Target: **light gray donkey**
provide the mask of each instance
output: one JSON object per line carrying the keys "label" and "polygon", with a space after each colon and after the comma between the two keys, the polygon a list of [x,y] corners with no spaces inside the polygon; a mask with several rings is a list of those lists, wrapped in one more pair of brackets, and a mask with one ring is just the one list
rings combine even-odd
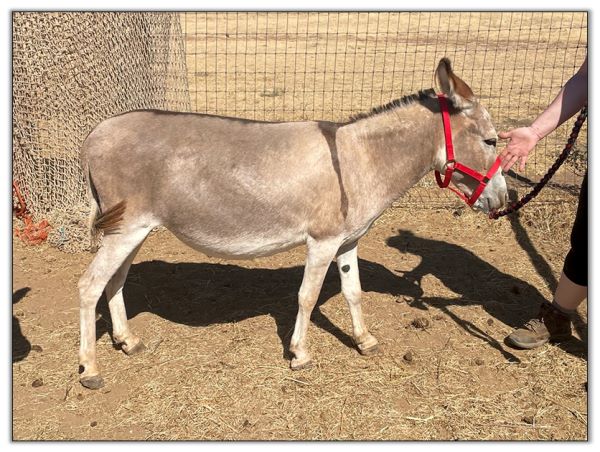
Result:
{"label": "light gray donkey", "polygon": [[[79,281],[81,334],[80,351],[80,382],[92,390],[103,385],[96,357],[96,304],[105,290],[113,326],[113,339],[130,355],[144,349],[142,341],[128,329],[122,290],[132,261],[150,230],[162,224],[186,244],[210,256],[245,259],[274,254],[307,243],[306,267],[298,295],[299,308],[290,345],[292,369],[302,369],[311,363],[306,340],[310,317],[330,263],[335,257],[341,274],[341,285],[352,319],[354,340],[360,353],[367,355],[378,351],[378,342],[365,325],[361,309],[361,289],[357,259],[357,243],[383,211],[434,168],[442,172],[446,163],[445,143],[439,103],[433,90],[427,90],[391,103],[343,123],[316,121],[270,123],[209,115],[146,110],[128,112],[102,122],[89,135],[82,146],[81,163],[87,179],[92,207],[92,231],[104,230],[103,241],[92,262]],[[495,160],[496,133],[490,117],[466,83],[453,73],[449,59],[441,59],[435,77],[449,101],[456,159],[483,173]],[[473,207],[485,212],[504,205],[507,185],[499,169]],[[462,193],[471,194],[478,182],[456,171],[451,181]]]}

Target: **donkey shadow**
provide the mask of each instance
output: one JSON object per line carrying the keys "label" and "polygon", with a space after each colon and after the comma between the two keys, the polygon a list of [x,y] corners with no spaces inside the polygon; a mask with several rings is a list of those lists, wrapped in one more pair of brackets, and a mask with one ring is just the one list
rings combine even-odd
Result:
{"label": "donkey shadow", "polygon": [[[493,338],[471,322],[460,318],[448,308],[453,305],[480,305],[491,316],[512,328],[519,327],[538,314],[540,304],[546,300],[538,289],[523,280],[502,272],[473,253],[459,246],[442,241],[415,236],[411,231],[399,230],[399,234],[386,240],[389,247],[395,248],[402,253],[410,253],[422,257],[421,262],[414,268],[403,273],[403,277],[418,286],[425,275],[433,275],[458,296],[450,298],[436,297],[416,298],[410,305],[422,309],[433,306],[441,310],[472,335],[477,336],[499,350],[510,360],[515,360],[514,356],[501,346],[497,338]],[[574,338],[558,345],[568,353],[581,357],[586,355],[585,336],[584,341]]]}
{"label": "donkey shadow", "polygon": [[[274,269],[248,268],[230,264],[196,263],[170,263],[158,260],[136,263],[131,268],[124,290],[124,295],[128,317],[132,318],[143,312],[150,312],[172,322],[195,327],[235,322],[261,315],[270,315],[274,320],[285,358],[290,358],[289,344],[297,312],[297,294],[303,275],[303,266]],[[358,259],[363,291],[407,297],[412,307],[423,309],[433,306],[441,310],[467,331],[500,351],[511,361],[520,361],[498,341],[504,338],[493,338],[471,322],[461,318],[448,308],[453,305],[480,305],[494,318],[513,328],[520,326],[534,315],[544,298],[536,288],[524,281],[502,272],[464,248],[442,241],[418,237],[408,231],[400,230],[398,235],[387,239],[387,245],[403,253],[411,253],[422,257],[421,263],[403,274],[394,273],[379,263]],[[319,307],[341,291],[337,267],[333,262],[327,272],[318,301],[311,318],[316,326],[331,334],[349,348],[354,348],[352,336],[328,320]],[[425,296],[419,282],[428,274],[434,275],[459,296],[450,298]],[[110,316],[106,300],[102,299],[97,307],[103,319],[97,323],[97,337],[110,332]],[[582,347],[571,344],[563,347],[571,353],[581,355]]]}
{"label": "donkey shadow", "polygon": [[[289,345],[298,309],[297,294],[302,280],[304,267],[300,266],[275,269],[249,268],[228,264],[196,263],[168,263],[157,259],[132,265],[123,291],[129,319],[143,312],[150,312],[170,321],[195,327],[235,322],[261,315],[269,315],[275,320],[277,332],[283,346],[283,357],[290,359]],[[380,264],[359,259],[359,265],[363,290],[394,294],[402,294],[413,297],[420,296],[420,289],[413,286]],[[337,267],[333,262],[327,272],[319,298],[311,317],[312,323],[331,334],[348,347],[355,348],[351,335],[332,323],[320,310],[320,306],[342,290]],[[97,306],[102,319],[97,322],[97,338],[106,333],[111,334],[110,315],[104,295]]]}

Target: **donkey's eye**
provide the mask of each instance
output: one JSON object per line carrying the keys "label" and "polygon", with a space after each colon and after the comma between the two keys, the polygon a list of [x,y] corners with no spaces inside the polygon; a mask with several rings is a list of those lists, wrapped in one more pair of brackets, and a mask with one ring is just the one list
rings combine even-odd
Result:
{"label": "donkey's eye", "polygon": [[493,146],[495,147],[497,143],[497,140],[495,139],[487,139],[483,141],[489,146]]}

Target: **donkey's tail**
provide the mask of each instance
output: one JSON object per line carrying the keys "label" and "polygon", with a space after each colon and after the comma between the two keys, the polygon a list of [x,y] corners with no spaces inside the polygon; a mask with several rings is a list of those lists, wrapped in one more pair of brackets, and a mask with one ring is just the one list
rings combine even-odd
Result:
{"label": "donkey's tail", "polygon": [[106,234],[118,232],[126,207],[126,201],[122,201],[111,207],[105,212],[98,215],[93,224],[95,231],[102,231]]}
{"label": "donkey's tail", "polygon": [[95,243],[100,232],[108,234],[117,232],[122,221],[126,206],[126,201],[122,201],[111,207],[104,212],[101,211],[99,197],[93,182],[89,168],[85,172],[87,182],[88,196],[90,203],[90,211],[88,224],[90,235],[90,239],[91,249],[95,248]]}

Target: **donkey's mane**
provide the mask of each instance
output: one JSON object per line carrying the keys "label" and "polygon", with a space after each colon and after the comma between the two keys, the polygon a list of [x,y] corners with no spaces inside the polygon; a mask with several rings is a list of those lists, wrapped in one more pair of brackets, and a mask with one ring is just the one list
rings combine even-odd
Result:
{"label": "donkey's mane", "polygon": [[416,93],[404,96],[402,98],[396,99],[384,105],[372,108],[370,112],[356,114],[350,117],[350,122],[354,122],[377,115],[377,114],[395,109],[404,107],[412,104],[435,96],[435,90],[431,89],[427,89],[425,90],[421,90]]}

